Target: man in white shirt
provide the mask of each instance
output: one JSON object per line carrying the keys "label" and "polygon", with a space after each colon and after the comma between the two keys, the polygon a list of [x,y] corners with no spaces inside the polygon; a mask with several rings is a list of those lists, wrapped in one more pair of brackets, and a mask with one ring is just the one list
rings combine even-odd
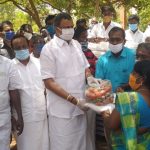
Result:
{"label": "man in white shirt", "polygon": [[103,22],[96,24],[93,28],[91,32],[88,36],[90,44],[89,42],[89,49],[93,50],[102,51],[106,51],[108,48],[108,41],[107,43],[108,38],[108,34],[111,29],[116,26],[121,27],[121,25],[117,23],[112,21],[113,17],[113,8],[112,8],[109,6],[103,6],[101,9],[102,14]]}
{"label": "man in white shirt", "polygon": [[56,30],[56,34],[52,40],[43,47],[40,58],[41,64],[41,71],[44,82],[47,89],[47,96],[48,110],[49,120],[50,146],[50,150],[88,150],[86,149],[93,150],[90,144],[91,140],[87,142],[87,134],[86,129],[87,131],[87,122],[85,112],[84,112],[86,108],[84,104],[85,104],[85,100],[84,94],[86,82],[86,77],[88,82],[95,82],[93,77],[92,77],[89,68],[88,70],[89,65],[82,51],[80,44],[76,41],[72,39],[74,34],[73,23],[72,19],[70,15],[66,13],[59,13],[55,18],[54,24]]}
{"label": "man in white shirt", "polygon": [[[23,129],[23,122],[21,108],[20,100],[19,95],[17,89],[21,88],[20,87],[20,84],[19,75],[12,62],[12,61],[0,55],[0,150],[9,150],[10,148],[10,143],[11,125],[11,113],[12,105],[14,109],[15,108],[17,114],[16,125],[16,129],[19,135],[22,133]],[[11,103],[11,108],[10,105],[10,101]]]}
{"label": "man in white shirt", "polygon": [[150,37],[150,21],[143,35],[143,42],[145,42],[146,38],[149,37]]}
{"label": "man in white shirt", "polygon": [[15,51],[15,59],[13,60],[16,67],[19,73],[21,80],[22,85],[19,91],[20,93],[21,100],[22,104],[22,110],[24,121],[24,130],[21,136],[17,137],[17,149],[20,150],[49,150],[48,126],[47,121],[46,105],[46,101],[44,93],[45,89],[42,79],[40,71],[40,63],[39,59],[29,55],[29,45],[27,39],[23,36],[19,35],[16,35],[12,40],[12,46]]}
{"label": "man in white shirt", "polygon": [[129,29],[125,31],[126,35],[126,41],[125,46],[129,48],[133,49],[137,50],[136,49],[138,45],[138,44],[142,43],[143,39],[143,32],[141,32],[138,28],[138,27],[140,20],[138,16],[136,15],[130,15],[128,19]]}

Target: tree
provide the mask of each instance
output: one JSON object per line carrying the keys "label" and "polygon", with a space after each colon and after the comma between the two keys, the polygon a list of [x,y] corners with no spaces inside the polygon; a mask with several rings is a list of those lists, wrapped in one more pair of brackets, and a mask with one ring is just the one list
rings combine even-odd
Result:
{"label": "tree", "polygon": [[19,9],[28,14],[30,15],[35,22],[40,29],[42,26],[40,18],[40,15],[42,8],[46,8],[45,7],[41,2],[40,0],[1,0],[0,4],[4,4],[9,2],[10,3],[11,3],[17,7]]}

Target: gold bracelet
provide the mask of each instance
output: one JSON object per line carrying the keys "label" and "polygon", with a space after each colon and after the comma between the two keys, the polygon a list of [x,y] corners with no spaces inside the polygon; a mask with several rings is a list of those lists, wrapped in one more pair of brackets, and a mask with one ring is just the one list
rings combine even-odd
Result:
{"label": "gold bracelet", "polygon": [[69,101],[69,97],[71,97],[71,95],[69,93],[66,99],[68,100],[66,101]]}
{"label": "gold bracelet", "polygon": [[77,102],[76,105],[80,104],[79,103],[79,99],[76,99]]}

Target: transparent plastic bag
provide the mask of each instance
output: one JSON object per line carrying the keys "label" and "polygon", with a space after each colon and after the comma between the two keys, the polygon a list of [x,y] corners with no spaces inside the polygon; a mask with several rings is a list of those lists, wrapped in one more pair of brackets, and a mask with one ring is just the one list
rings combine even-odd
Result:
{"label": "transparent plastic bag", "polygon": [[103,80],[97,79],[99,83],[99,85],[95,85],[95,84],[92,85],[87,87],[85,91],[85,95],[88,103],[92,103],[98,105],[102,105],[106,104],[113,103],[113,99],[112,86],[110,81],[108,80]]}

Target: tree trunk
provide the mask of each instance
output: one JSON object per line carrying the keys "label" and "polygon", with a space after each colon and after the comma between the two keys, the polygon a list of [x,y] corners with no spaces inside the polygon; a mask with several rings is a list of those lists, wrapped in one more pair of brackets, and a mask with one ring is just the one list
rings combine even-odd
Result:
{"label": "tree trunk", "polygon": [[98,19],[100,16],[100,0],[95,0],[95,17]]}

